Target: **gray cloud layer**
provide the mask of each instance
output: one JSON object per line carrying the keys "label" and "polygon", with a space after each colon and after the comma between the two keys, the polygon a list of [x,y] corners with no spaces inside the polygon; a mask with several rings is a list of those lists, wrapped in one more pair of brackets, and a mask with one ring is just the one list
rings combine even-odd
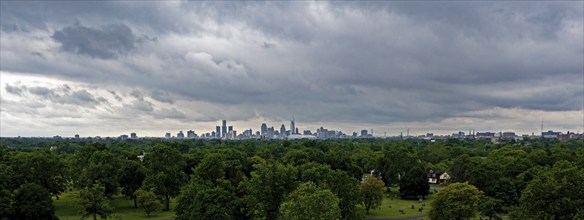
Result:
{"label": "gray cloud layer", "polygon": [[62,44],[60,48],[68,52],[104,59],[116,58],[120,55],[126,55],[131,50],[135,48],[136,40],[131,30],[125,25],[121,24],[119,25],[111,25],[98,29],[94,29],[78,25],[79,26],[71,26],[55,31],[51,38]]}
{"label": "gray cloud layer", "polygon": [[[84,89],[58,96],[41,88],[28,88],[5,85],[6,92],[21,96],[24,92],[52,98],[55,103],[87,103],[91,106],[124,101],[123,106],[158,118],[199,121],[219,120],[223,117],[233,120],[248,120],[255,118],[281,119],[293,114],[307,121],[383,124],[402,122],[438,121],[492,108],[517,109],[549,112],[582,111],[584,103],[583,2],[575,2],[326,2],[1,2],[2,57],[1,70],[75,81],[97,85],[113,85],[143,91],[126,97],[113,91],[111,100],[101,101]],[[31,44],[20,44],[16,38],[28,40]],[[75,101],[63,101],[65,96]]]}

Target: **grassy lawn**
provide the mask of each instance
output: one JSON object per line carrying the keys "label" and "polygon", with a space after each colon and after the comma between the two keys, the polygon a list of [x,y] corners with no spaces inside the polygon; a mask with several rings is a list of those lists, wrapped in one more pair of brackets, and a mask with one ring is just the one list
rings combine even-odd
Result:
{"label": "grassy lawn", "polygon": [[[366,218],[392,218],[409,217],[422,215],[427,214],[431,210],[430,204],[433,198],[433,194],[430,195],[422,202],[426,204],[424,206],[416,200],[403,200],[399,198],[399,189],[396,187],[391,187],[391,191],[387,197],[383,200],[380,208],[371,210],[370,211]],[[405,215],[399,212],[400,209],[405,210]],[[423,210],[420,212],[418,209],[423,206]],[[412,210],[412,204],[415,207]],[[429,192],[433,193],[433,189]]]}
{"label": "grassy lawn", "polygon": [[[113,212],[111,217],[107,219],[140,219],[163,220],[174,219],[174,201],[171,202],[171,210],[163,212],[160,211],[155,213],[150,216],[146,216],[142,210],[133,208],[133,201],[125,199],[123,196],[116,196],[110,201],[110,206],[113,207]],[[56,215],[62,220],[76,220],[81,219],[81,215],[79,213],[79,207],[77,204],[78,199],[76,190],[72,192],[66,192],[61,195],[57,201],[54,197],[53,199],[56,210]]]}

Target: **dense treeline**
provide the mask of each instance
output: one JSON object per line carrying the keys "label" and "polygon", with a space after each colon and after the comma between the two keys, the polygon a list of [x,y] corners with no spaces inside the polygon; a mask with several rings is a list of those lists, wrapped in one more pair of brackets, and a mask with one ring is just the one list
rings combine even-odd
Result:
{"label": "dense treeline", "polygon": [[[11,219],[53,219],[55,210],[51,202],[67,189],[78,190],[82,215],[90,218],[107,217],[114,210],[107,201],[115,195],[124,195],[148,215],[158,209],[169,210],[171,199],[176,198],[176,219],[363,219],[368,209],[378,207],[385,186],[399,186],[399,194],[404,199],[418,199],[429,195],[427,174],[430,169],[449,172],[452,182],[462,182],[439,193],[430,216],[434,219],[466,218],[477,210],[484,216],[496,219],[505,214],[514,219],[574,219],[584,217],[584,148],[584,140],[572,140],[567,142],[532,140],[496,144],[484,141],[451,139],[442,141],[361,139],[347,140],[249,141],[191,140],[171,141],[159,139],[119,140],[114,139],[70,140],[32,138],[0,138],[0,217]],[[466,192],[473,200],[458,207],[469,209],[453,211],[448,198],[456,198]]]}

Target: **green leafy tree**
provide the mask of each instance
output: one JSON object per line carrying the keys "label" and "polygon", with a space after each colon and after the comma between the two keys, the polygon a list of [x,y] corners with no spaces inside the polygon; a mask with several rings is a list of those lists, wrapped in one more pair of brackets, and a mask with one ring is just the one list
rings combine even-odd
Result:
{"label": "green leafy tree", "polygon": [[97,150],[92,152],[87,162],[87,164],[82,171],[80,178],[79,184],[83,187],[87,187],[97,183],[98,181],[105,188],[104,192],[106,196],[110,197],[118,192],[119,184],[119,171],[120,163],[119,159],[115,157],[109,149],[104,149],[102,150]]}
{"label": "green leafy tree", "polygon": [[479,210],[481,214],[481,215],[486,216],[491,220],[493,219],[498,220],[502,219],[499,215],[498,213],[502,212],[501,207],[503,202],[502,201],[488,196],[484,196],[481,200],[479,206]]}
{"label": "green leafy tree", "polygon": [[584,213],[584,187],[581,186],[584,181],[584,169],[573,164],[567,161],[558,161],[553,167],[545,169],[538,173],[523,191],[519,203],[519,210],[522,219],[575,219],[576,213]]}
{"label": "green leafy tree", "polygon": [[325,153],[324,157],[322,162],[330,165],[331,169],[335,170],[339,169],[344,171],[356,178],[360,178],[364,172],[353,160],[349,151],[347,151],[340,149],[336,148],[329,151]]}
{"label": "green leafy tree", "polygon": [[399,182],[400,189],[399,187],[400,196],[402,199],[409,198],[415,198],[418,196],[422,196],[424,199],[429,193],[429,189],[430,187],[428,182],[427,173],[422,165],[415,165],[402,176]]}
{"label": "green leafy tree", "polygon": [[229,181],[216,178],[215,183],[220,182],[219,185],[201,179],[195,178],[183,189],[178,199],[178,203],[176,209],[176,219],[180,220],[201,219],[199,220],[230,219],[234,219],[234,214],[235,196],[230,191],[226,190],[223,186],[229,185]]}
{"label": "green leafy tree", "polygon": [[358,167],[360,167],[364,172],[368,172],[374,169],[377,169],[377,162],[380,158],[381,155],[374,152],[368,147],[358,147],[360,148],[355,148],[351,154],[351,158],[354,160]]}
{"label": "green leafy tree", "polygon": [[436,164],[448,158],[449,158],[448,152],[448,148],[444,142],[435,142],[437,143],[432,143],[430,144],[419,153],[421,153],[421,157],[426,161],[431,163]]}
{"label": "green leafy tree", "polygon": [[141,189],[139,189],[135,191],[135,200],[140,208],[142,208],[147,216],[149,216],[154,212],[160,210],[161,206],[161,205],[156,196],[153,192],[148,191]]}
{"label": "green leafy tree", "polygon": [[[7,218],[13,214],[14,208],[12,191],[14,188],[14,174],[11,166],[4,164],[0,163],[0,219]],[[0,148],[0,152],[2,152],[1,150]]]}
{"label": "green leafy tree", "polygon": [[253,165],[255,170],[251,172],[251,177],[243,182],[242,183],[242,190],[246,192],[244,199],[247,206],[247,215],[253,219],[277,219],[279,206],[289,192],[293,191],[297,185],[297,170],[292,165],[284,165],[278,162],[271,162],[261,161],[257,164]]}
{"label": "green leafy tree", "polygon": [[224,155],[216,153],[208,153],[194,170],[194,175],[203,180],[214,181],[218,179],[225,179],[225,173],[226,166],[224,162],[226,159]]}
{"label": "green leafy tree", "polygon": [[137,199],[135,193],[141,186],[146,176],[146,170],[144,166],[138,161],[130,160],[124,160],[123,164],[121,169],[119,182],[121,187],[122,194],[128,198],[132,199],[134,203],[134,207],[137,208]]}
{"label": "green leafy tree", "polygon": [[330,190],[317,188],[316,184],[310,182],[302,184],[294,191],[289,194],[288,199],[280,205],[280,219],[291,220],[300,220],[307,219],[305,220],[318,219],[339,219],[341,212],[339,206],[338,207],[339,200]]}
{"label": "green leafy tree", "polygon": [[80,194],[80,202],[81,212],[83,217],[92,216],[94,220],[96,220],[98,215],[102,218],[107,218],[112,211],[112,210],[109,204],[109,200],[105,194],[106,188],[99,182],[81,189]]}
{"label": "green leafy tree", "polygon": [[467,182],[471,176],[470,174],[471,170],[480,162],[478,162],[472,158],[468,157],[468,155],[462,155],[456,158],[455,158],[448,172],[449,176],[451,177],[450,182]]}
{"label": "green leafy tree", "polygon": [[329,189],[339,198],[339,207],[341,211],[341,219],[362,219],[362,213],[356,206],[361,203],[361,197],[359,189],[359,181],[351,176],[347,172],[340,170],[333,170],[327,165],[311,162],[302,165],[299,168],[301,182],[314,182],[317,186]]}
{"label": "green leafy tree", "polygon": [[39,151],[27,152],[20,152],[12,157],[12,167],[14,171],[13,179],[17,180],[19,185],[26,182],[39,184],[53,195],[57,196],[65,190],[65,186],[67,181],[66,176],[65,164],[58,156],[51,152],[38,150]]}
{"label": "green leafy tree", "polygon": [[432,208],[430,211],[429,217],[434,220],[438,220],[442,219],[449,220],[456,220],[469,219],[475,216],[480,201],[483,193],[474,186],[467,183],[453,183],[443,188],[436,194],[432,203]]}
{"label": "green leafy tree", "polygon": [[57,219],[54,214],[55,212],[55,208],[49,192],[41,186],[37,184],[33,183],[25,183],[17,190],[14,196],[14,214],[12,215],[12,219]]}
{"label": "green leafy tree", "polygon": [[156,145],[151,151],[147,153],[144,159],[145,164],[149,171],[149,174],[144,181],[144,185],[148,188],[152,189],[155,194],[163,198],[164,202],[164,211],[170,210],[170,202],[171,198],[177,196],[180,191],[180,187],[186,182],[187,178],[186,174],[182,171],[185,163],[180,152],[175,148],[165,145]]}
{"label": "green leafy tree", "polygon": [[0,219],[6,219],[10,217],[14,212],[14,202],[12,196],[12,194],[9,190],[5,189],[0,189]]}
{"label": "green leafy tree", "polygon": [[391,148],[384,152],[384,156],[380,159],[378,171],[380,171],[386,186],[389,186],[400,183],[399,182],[400,177],[405,175],[405,173],[409,170],[411,165],[416,163],[416,159],[411,152],[404,147],[397,147],[395,148]]}
{"label": "green leafy tree", "polygon": [[370,209],[375,209],[381,206],[382,201],[384,196],[384,182],[372,176],[365,176],[364,180],[360,186],[360,189],[362,197],[363,204],[365,208],[367,215]]}

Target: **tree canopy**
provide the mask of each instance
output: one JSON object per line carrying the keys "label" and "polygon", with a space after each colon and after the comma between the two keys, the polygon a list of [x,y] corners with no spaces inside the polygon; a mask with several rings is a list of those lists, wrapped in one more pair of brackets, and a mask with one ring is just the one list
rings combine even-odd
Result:
{"label": "tree canopy", "polygon": [[456,220],[469,219],[475,215],[483,193],[474,186],[467,183],[453,183],[441,189],[436,195],[432,204],[432,208],[429,215],[431,219],[436,220],[444,219],[449,220],[453,219]]}

